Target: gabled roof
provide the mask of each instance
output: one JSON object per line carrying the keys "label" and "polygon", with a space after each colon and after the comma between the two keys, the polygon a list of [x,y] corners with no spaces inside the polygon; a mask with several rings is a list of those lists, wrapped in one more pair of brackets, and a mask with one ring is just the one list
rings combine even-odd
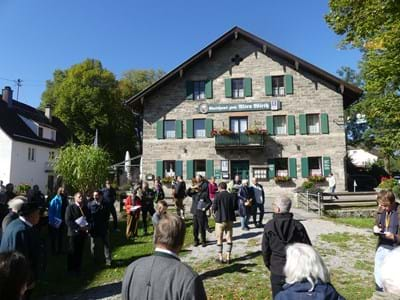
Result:
{"label": "gabled roof", "polygon": [[230,30],[196,54],[168,73],[156,82],[132,97],[125,102],[128,105],[132,105],[137,101],[149,95],[159,88],[180,75],[181,70],[184,71],[189,68],[203,58],[208,57],[210,49],[212,51],[222,47],[223,45],[232,40],[238,38],[243,38],[259,47],[261,51],[273,54],[286,60],[288,65],[296,69],[305,71],[335,86],[344,96],[344,106],[347,107],[359,99],[363,92],[363,90],[353,85],[348,83],[337,77],[298,57],[262,39],[236,26]]}
{"label": "gabled roof", "polygon": [[[13,140],[31,144],[54,148],[60,147],[64,145],[73,138],[66,127],[61,120],[53,116],[51,121],[47,118],[43,112],[23,103],[13,100],[11,108],[8,104],[2,100],[0,95],[0,128]],[[24,117],[42,125],[56,130],[56,141],[43,138],[36,135],[20,117],[20,116]]]}

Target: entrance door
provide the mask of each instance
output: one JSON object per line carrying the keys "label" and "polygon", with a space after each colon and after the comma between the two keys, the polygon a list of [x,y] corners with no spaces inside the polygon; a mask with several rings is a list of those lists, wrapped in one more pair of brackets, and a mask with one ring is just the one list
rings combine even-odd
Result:
{"label": "entrance door", "polygon": [[247,160],[235,160],[231,161],[231,178],[233,179],[235,175],[239,175],[241,179],[249,179],[249,161]]}

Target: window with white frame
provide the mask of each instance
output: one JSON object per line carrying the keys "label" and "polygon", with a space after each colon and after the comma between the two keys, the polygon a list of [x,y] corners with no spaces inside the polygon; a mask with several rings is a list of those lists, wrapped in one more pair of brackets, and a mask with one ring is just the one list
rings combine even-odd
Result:
{"label": "window with white frame", "polygon": [[244,79],[232,79],[232,98],[244,98]]}
{"label": "window with white frame", "polygon": [[194,100],[201,100],[205,99],[205,81],[194,81],[193,84]]}
{"label": "window with white frame", "polygon": [[176,169],[176,165],[174,160],[166,160],[164,161],[163,162],[163,171],[164,177],[174,177],[175,175]]}
{"label": "window with white frame", "polygon": [[165,120],[164,123],[164,138],[168,139],[171,138],[171,139],[175,138],[176,129],[175,126],[175,120]]}
{"label": "window with white frame", "polygon": [[206,160],[194,160],[194,171],[195,175],[200,175],[204,177],[205,177],[206,173]]}
{"label": "window with white frame", "polygon": [[29,147],[28,150],[28,161],[35,161],[35,148],[33,148]]}
{"label": "window with white frame", "polygon": [[273,96],[284,96],[285,94],[284,80],[284,76],[272,76],[272,88]]}
{"label": "window with white frame", "polygon": [[308,157],[309,173],[312,176],[322,176],[322,161],[321,157]]}
{"label": "window with white frame", "polygon": [[267,180],[268,178],[268,169],[266,168],[253,168],[253,177],[254,177],[261,180]]}
{"label": "window with white frame", "polygon": [[202,138],[206,137],[205,120],[206,119],[194,119],[193,123],[194,135],[195,138]]}
{"label": "window with white frame", "polygon": [[308,114],[306,115],[307,133],[310,134],[316,134],[320,133],[320,123],[319,114]]}
{"label": "window with white frame", "polygon": [[275,161],[275,168],[276,176],[288,176],[288,159],[286,158],[276,158]]}
{"label": "window with white frame", "polygon": [[286,135],[287,133],[287,123],[286,116],[273,116],[274,132],[275,135]]}

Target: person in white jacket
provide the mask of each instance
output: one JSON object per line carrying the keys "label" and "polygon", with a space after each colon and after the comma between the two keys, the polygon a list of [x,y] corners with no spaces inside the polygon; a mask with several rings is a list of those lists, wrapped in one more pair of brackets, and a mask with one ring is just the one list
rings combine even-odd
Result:
{"label": "person in white jacket", "polygon": [[330,173],[329,178],[328,176],[329,190],[331,194],[331,200],[332,200],[334,196],[336,200],[337,199],[339,198],[335,195],[332,195],[335,193],[336,187],[336,180],[333,174],[334,173]]}

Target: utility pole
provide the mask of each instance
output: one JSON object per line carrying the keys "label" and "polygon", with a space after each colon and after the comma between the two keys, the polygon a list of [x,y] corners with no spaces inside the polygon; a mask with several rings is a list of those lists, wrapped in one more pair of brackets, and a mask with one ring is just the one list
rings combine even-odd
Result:
{"label": "utility pole", "polygon": [[17,95],[16,99],[18,102],[19,98],[19,89],[22,85],[23,80],[22,80],[18,78],[15,82],[17,86]]}

